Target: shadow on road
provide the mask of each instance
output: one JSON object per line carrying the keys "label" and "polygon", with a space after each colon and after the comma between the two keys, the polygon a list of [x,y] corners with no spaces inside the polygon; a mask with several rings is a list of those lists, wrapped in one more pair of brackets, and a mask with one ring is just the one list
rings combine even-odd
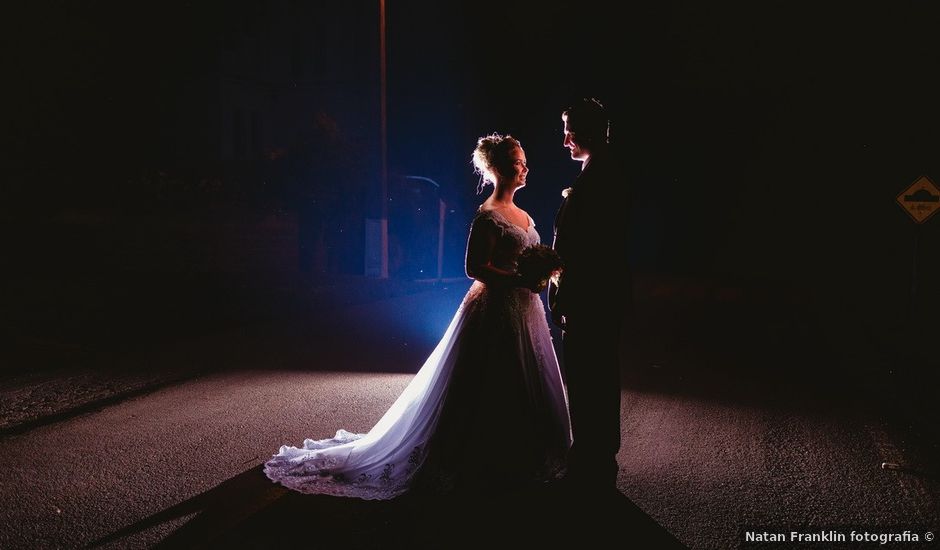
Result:
{"label": "shadow on road", "polygon": [[508,546],[551,548],[602,547],[615,540],[627,547],[681,550],[687,548],[622,494],[612,489],[608,492],[591,494],[553,487],[507,492],[454,496],[408,494],[390,501],[372,501],[295,493],[271,483],[257,466],[194,498],[142,520],[93,543],[92,547],[112,543],[170,520],[196,514],[190,521],[163,540],[156,548],[271,548],[322,547],[332,544],[349,549],[422,548],[472,548]]}
{"label": "shadow on road", "polygon": [[261,465],[242,473],[197,496],[150,516],[91,543],[89,548],[107,545],[170,521],[195,514],[194,518],[163,541],[165,547],[200,547],[222,532],[229,531],[232,525],[244,520],[288,493],[287,489],[273,483],[264,476]]}

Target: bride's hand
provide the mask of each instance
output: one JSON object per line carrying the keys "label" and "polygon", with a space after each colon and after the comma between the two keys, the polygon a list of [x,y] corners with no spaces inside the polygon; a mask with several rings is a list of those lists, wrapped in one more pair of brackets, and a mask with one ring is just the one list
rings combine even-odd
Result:
{"label": "bride's hand", "polygon": [[526,288],[537,294],[540,293],[546,289],[548,285],[548,279],[542,279],[535,281],[526,281],[521,285]]}
{"label": "bride's hand", "polygon": [[545,278],[537,279],[531,274],[527,276],[517,272],[516,275],[516,286],[528,289],[534,293],[540,293],[546,289],[549,283],[549,279]]}

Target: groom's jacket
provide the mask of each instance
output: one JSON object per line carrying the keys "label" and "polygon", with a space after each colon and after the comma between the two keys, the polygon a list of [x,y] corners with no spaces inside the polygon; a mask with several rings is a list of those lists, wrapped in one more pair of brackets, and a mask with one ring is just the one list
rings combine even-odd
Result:
{"label": "groom's jacket", "polygon": [[612,157],[610,151],[594,154],[571,187],[556,215],[553,246],[563,260],[565,267],[558,286],[549,286],[549,306],[555,319],[564,314],[567,330],[584,322],[612,322],[621,320],[629,300],[632,286],[628,264],[627,236],[629,207],[628,200],[628,181],[618,160]]}

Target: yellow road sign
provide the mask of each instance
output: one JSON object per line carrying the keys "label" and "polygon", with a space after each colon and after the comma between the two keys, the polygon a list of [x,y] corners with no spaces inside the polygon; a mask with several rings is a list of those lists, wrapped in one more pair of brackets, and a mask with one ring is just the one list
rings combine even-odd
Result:
{"label": "yellow road sign", "polygon": [[922,223],[932,216],[938,210],[940,210],[940,190],[927,176],[922,176],[904,191],[898,195],[896,199],[902,208],[909,213],[916,223]]}

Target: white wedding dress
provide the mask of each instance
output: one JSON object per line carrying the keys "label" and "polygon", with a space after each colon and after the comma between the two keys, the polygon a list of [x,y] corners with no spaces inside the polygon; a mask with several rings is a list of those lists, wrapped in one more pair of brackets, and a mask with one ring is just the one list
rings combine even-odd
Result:
{"label": "white wedding dress", "polygon": [[[306,439],[301,447],[283,446],[265,465],[264,472],[272,480],[299,492],[371,499],[391,499],[416,486],[445,491],[460,486],[502,485],[550,479],[562,473],[564,456],[571,442],[567,398],[540,296],[525,288],[492,289],[474,280],[441,340],[408,386],[368,433],[356,434],[340,429],[332,439]],[[496,211],[480,210],[473,220],[471,232],[491,231],[496,240],[491,263],[498,267],[513,271],[520,250],[541,240],[530,217],[528,229],[518,227]]]}

